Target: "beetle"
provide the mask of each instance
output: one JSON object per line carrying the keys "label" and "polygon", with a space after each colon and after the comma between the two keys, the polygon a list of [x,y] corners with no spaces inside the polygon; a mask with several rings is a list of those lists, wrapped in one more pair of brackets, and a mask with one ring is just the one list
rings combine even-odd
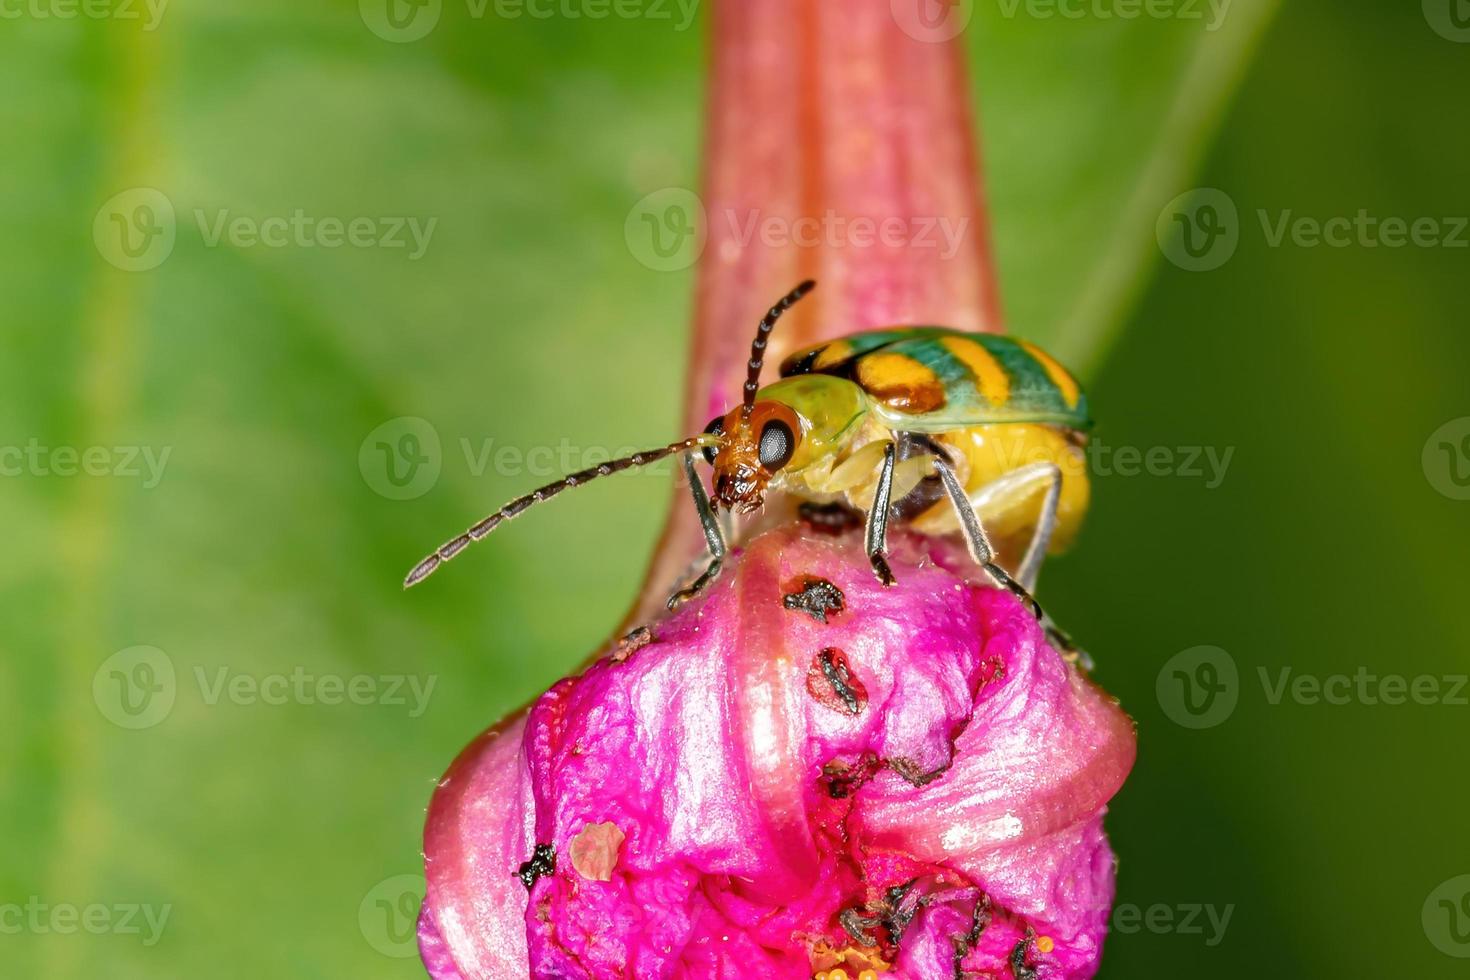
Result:
{"label": "beetle", "polygon": [[[926,534],[962,532],[970,555],[995,583],[1028,601],[1039,620],[1045,617],[1031,595],[1045,554],[1062,548],[1076,532],[1090,496],[1083,449],[1091,423],[1085,396],[1075,378],[1039,347],[1016,338],[935,327],[899,327],[858,333],[798,351],[781,362],[780,379],[762,388],[760,381],[768,339],[780,316],[816,286],[808,279],[771,306],[757,326],[740,404],[712,420],[702,434],[583,470],[507,503],[424,559],[406,577],[405,588],[417,584],[467,547],[531,506],[590,480],[679,454],[709,551],[708,565],[690,585],[673,593],[669,608],[697,594],[718,575],[728,549],[717,510],[743,515],[761,508],[768,492],[783,492],[812,503],[844,505],[866,514],[865,549],[874,573],[885,586],[895,582],[887,560],[886,531],[895,515]],[[990,533],[1030,535],[1013,574],[998,565]],[[694,466],[700,455],[713,467],[713,494],[707,491]]]}

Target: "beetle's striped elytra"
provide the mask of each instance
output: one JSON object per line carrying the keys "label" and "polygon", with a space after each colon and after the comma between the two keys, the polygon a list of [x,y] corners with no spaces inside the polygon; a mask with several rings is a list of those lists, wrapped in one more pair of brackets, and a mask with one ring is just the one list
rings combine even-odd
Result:
{"label": "beetle's striped elytra", "polygon": [[[674,593],[670,606],[698,592],[717,575],[726,552],[725,532],[715,512],[748,513],[761,507],[768,492],[782,492],[806,501],[843,504],[866,513],[866,547],[876,575],[888,585],[894,581],[886,560],[886,528],[895,517],[928,534],[961,532],[973,557],[994,581],[1024,597],[1040,613],[1031,596],[1043,557],[1071,540],[1087,507],[1089,492],[1083,449],[1091,422],[1086,396],[1073,376],[1041,348],[1018,338],[924,326],[865,331],[798,351],[782,361],[779,380],[763,387],[759,384],[768,338],[779,317],[816,285],[807,280],[778,301],[758,324],[740,402],[695,437],[576,473],[507,504],[430,555],[410,573],[404,585],[413,586],[465,548],[529,506],[588,480],[676,454],[681,455],[710,553],[709,565],[691,585]],[[998,565],[990,534],[1026,542],[1010,571]],[[700,454],[713,468],[712,493],[707,491],[694,466]]]}

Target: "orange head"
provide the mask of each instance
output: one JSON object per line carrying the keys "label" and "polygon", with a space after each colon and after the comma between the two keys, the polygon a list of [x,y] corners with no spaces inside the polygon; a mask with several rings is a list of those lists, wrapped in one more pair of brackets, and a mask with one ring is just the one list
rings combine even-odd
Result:
{"label": "orange head", "polygon": [[789,461],[796,450],[803,431],[796,413],[778,401],[756,401],[768,338],[780,316],[814,287],[815,283],[808,280],[801,283],[771,307],[759,323],[748,363],[741,405],[726,415],[712,420],[705,432],[719,438],[705,447],[705,456],[715,469],[715,505],[748,514],[761,506],[766,488],[775,473]]}
{"label": "orange head", "polygon": [[795,411],[779,401],[756,401],[748,411],[743,406],[713,420],[705,431],[720,437],[717,444],[704,448],[706,459],[714,466],[714,501],[728,510],[749,513],[762,505],[766,489],[774,475],[792,459],[802,438],[803,428]]}

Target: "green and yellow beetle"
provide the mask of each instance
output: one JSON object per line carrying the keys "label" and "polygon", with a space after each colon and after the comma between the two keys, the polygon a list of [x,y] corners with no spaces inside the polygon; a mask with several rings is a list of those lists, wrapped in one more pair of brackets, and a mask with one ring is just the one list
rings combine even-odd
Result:
{"label": "green and yellow beetle", "polygon": [[[1050,356],[1025,340],[935,327],[904,327],[860,333],[797,352],[782,362],[779,380],[763,388],[758,385],[768,338],[779,317],[816,285],[807,280],[778,301],[758,324],[740,405],[712,421],[703,434],[584,470],[512,501],[423,559],[408,575],[404,586],[413,586],[504,521],[563,490],[596,478],[680,453],[710,553],[709,565],[691,585],[674,593],[669,606],[697,593],[718,574],[727,548],[717,509],[746,514],[760,508],[768,491],[782,492],[813,503],[844,505],[866,513],[866,550],[875,573],[886,585],[895,581],[886,559],[886,528],[895,515],[925,534],[963,533],[970,553],[996,583],[1021,595],[1042,615],[1031,596],[1045,554],[1063,548],[1079,526],[1090,495],[1083,449],[1090,424],[1086,399],[1075,379]],[[992,533],[1028,541],[1011,573],[997,564]],[[699,453],[714,467],[712,498],[694,468]]]}

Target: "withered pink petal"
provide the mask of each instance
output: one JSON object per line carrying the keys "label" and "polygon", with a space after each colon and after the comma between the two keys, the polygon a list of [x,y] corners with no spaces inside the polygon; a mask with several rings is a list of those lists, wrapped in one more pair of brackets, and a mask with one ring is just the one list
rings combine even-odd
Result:
{"label": "withered pink petal", "polygon": [[[435,978],[804,978],[833,965],[882,962],[891,980],[952,976],[956,962],[978,971],[1034,966],[1042,977],[1088,977],[1096,968],[1112,895],[1113,859],[1101,829],[1102,814],[1135,758],[1132,723],[1048,644],[1030,612],[1010,594],[973,583],[969,561],[949,543],[896,534],[892,562],[900,584],[884,589],[872,576],[857,534],[825,538],[795,524],[750,540],[708,592],[652,626],[653,639],[624,658],[607,657],[541,696],[525,718],[467,748],[441,785],[430,811],[425,953]],[[782,601],[816,577],[842,591],[844,606],[824,623]],[[833,696],[813,695],[813,657],[838,650],[844,669],[823,671]],[[539,844],[556,858],[522,884],[516,873],[536,857]]]}

